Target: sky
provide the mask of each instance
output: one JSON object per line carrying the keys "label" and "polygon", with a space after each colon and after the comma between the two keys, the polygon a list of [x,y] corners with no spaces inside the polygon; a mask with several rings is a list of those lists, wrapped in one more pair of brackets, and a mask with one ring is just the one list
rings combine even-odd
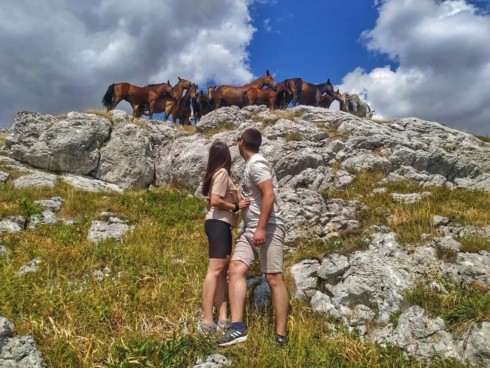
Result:
{"label": "sky", "polygon": [[[151,83],[177,82],[179,77],[194,81],[202,89],[211,84],[242,85],[270,71],[276,81],[297,77],[312,83],[322,83],[329,79],[340,92],[358,93],[369,103],[378,119],[414,117],[436,122],[477,135],[490,136],[490,0],[276,0],[85,0],[2,0],[0,12],[0,127],[10,128],[18,111],[31,111],[58,114],[102,107],[101,98],[111,83],[126,82],[141,86]],[[121,102],[116,108],[131,111],[128,102]]]}

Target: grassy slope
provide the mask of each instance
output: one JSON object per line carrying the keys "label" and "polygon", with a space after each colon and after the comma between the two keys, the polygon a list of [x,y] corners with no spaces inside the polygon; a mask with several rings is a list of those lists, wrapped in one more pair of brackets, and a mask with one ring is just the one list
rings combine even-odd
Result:
{"label": "grassy slope", "polygon": [[[204,203],[176,190],[165,189],[119,194],[97,194],[78,191],[62,183],[53,189],[34,189],[14,190],[10,181],[0,185],[0,216],[19,214],[29,201],[57,196],[66,199],[59,217],[76,220],[74,225],[59,224],[42,226],[22,233],[2,235],[2,243],[10,249],[9,261],[0,258],[0,316],[5,316],[17,325],[17,335],[32,334],[49,367],[136,367],[141,366],[182,367],[191,366],[197,356],[222,351],[233,363],[233,367],[425,367],[423,363],[404,358],[400,350],[393,348],[385,349],[363,341],[340,328],[336,333],[330,330],[324,317],[314,314],[306,302],[292,301],[289,320],[290,344],[283,350],[277,350],[273,343],[271,312],[250,310],[248,316],[250,335],[247,344],[220,350],[211,342],[200,338],[194,329],[199,316],[201,285],[207,265],[206,239],[202,227]],[[402,241],[415,241],[423,233],[435,233],[430,224],[431,215],[445,215],[463,224],[488,225],[490,194],[473,191],[451,191],[439,188],[431,189],[435,195],[415,205],[394,204],[385,193],[375,198],[368,195],[379,178],[379,174],[362,174],[348,191],[324,194],[328,197],[357,199],[369,206],[360,215],[366,229],[370,224],[388,225],[398,232]],[[102,211],[110,211],[138,226],[119,242],[108,240],[95,245],[85,239],[91,223]],[[286,256],[286,269],[304,257],[321,257],[331,251],[351,251],[358,248],[361,232],[343,234],[338,241],[327,243],[304,241],[298,243],[298,252]],[[20,277],[15,275],[20,266],[39,256],[43,261],[38,272]],[[93,271],[105,267],[111,268],[111,276],[99,283],[92,275]],[[421,189],[411,184],[391,184],[388,191],[408,192]],[[449,361],[435,361],[433,367],[458,367],[457,363]],[[294,288],[290,274],[285,271],[289,290]],[[444,310],[434,307],[433,311],[444,316]],[[0,166],[3,171],[12,171]]]}

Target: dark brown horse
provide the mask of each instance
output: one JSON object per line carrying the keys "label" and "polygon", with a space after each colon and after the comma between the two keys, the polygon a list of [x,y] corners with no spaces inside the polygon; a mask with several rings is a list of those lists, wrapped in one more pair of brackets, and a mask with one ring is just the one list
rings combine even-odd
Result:
{"label": "dark brown horse", "polygon": [[241,108],[247,105],[247,99],[246,92],[251,88],[256,88],[260,89],[265,86],[268,86],[269,88],[276,89],[276,83],[268,70],[265,75],[243,86],[238,86],[222,85],[216,88],[212,93],[212,99],[214,102],[216,109],[222,106],[230,106],[235,105]]}
{"label": "dark brown horse", "polygon": [[205,94],[202,89],[196,96],[196,102],[194,110],[194,114],[197,121],[198,121],[205,115],[214,109],[213,105],[209,99],[209,91],[208,94]]}
{"label": "dark brown horse", "polygon": [[343,107],[345,104],[345,100],[342,95],[339,91],[339,89],[336,89],[338,90],[334,92],[334,96],[325,93],[321,98],[319,106],[327,108],[330,108],[331,105],[334,100],[337,100],[339,103],[339,107],[342,112],[343,110],[344,112]]}
{"label": "dark brown horse", "polygon": [[170,114],[172,115],[172,119],[176,124],[178,119],[181,125],[185,124],[190,125],[191,103],[193,104],[193,108],[195,108],[195,102],[197,85],[193,84],[187,90],[185,94],[179,100],[176,104],[173,104]]}
{"label": "dark brown horse", "polygon": [[279,108],[286,108],[291,102],[294,107],[298,104],[298,100],[302,89],[303,81],[301,78],[290,78],[292,79],[287,79],[282,82],[278,83],[278,87],[277,89],[278,93],[277,96],[276,103]]}
{"label": "dark brown horse", "polygon": [[157,98],[163,98],[170,97],[172,93],[172,87],[165,83],[148,85],[144,87],[135,86],[128,83],[117,83],[109,86],[101,101],[108,111],[114,109],[122,99],[130,103],[133,109],[133,116],[136,117],[141,110],[143,106],[148,106],[150,119],[154,111],[155,105]]}
{"label": "dark brown horse", "polygon": [[298,103],[302,105],[320,106],[320,102],[324,94],[328,95],[334,98],[334,89],[329,79],[328,78],[327,82],[320,84],[313,84],[303,81],[300,94],[299,95]]}

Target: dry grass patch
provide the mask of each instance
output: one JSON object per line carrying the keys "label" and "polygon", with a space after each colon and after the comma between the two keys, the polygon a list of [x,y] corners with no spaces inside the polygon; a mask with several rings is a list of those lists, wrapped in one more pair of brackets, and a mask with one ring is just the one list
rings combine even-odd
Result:
{"label": "dry grass patch", "polygon": [[490,143],[490,136],[475,135],[475,137],[484,142]]}
{"label": "dry grass patch", "polygon": [[395,121],[392,119],[385,119],[371,118],[370,120],[375,123],[381,125],[389,125],[393,123]]}
{"label": "dry grass patch", "polygon": [[105,118],[111,122],[112,125],[114,123],[112,115],[106,110],[104,109],[96,109],[92,108],[84,111],[84,113],[97,115],[98,116]]}
{"label": "dry grass patch", "polygon": [[216,134],[221,133],[227,131],[234,130],[232,131],[236,130],[235,126],[232,122],[228,121],[221,124],[220,126],[213,129],[207,131],[203,133],[208,138]]}

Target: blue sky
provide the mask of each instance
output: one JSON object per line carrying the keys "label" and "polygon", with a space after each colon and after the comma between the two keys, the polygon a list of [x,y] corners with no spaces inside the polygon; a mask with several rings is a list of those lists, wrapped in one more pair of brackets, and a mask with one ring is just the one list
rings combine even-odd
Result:
{"label": "blue sky", "polygon": [[[137,85],[170,81],[175,84],[179,77],[191,80],[203,87],[212,84],[245,84],[269,70],[278,81],[297,76],[313,84],[329,80],[342,92],[361,93],[375,111],[375,117],[382,119],[413,117],[439,122],[473,134],[490,135],[490,49],[487,44],[490,34],[490,0],[311,0],[302,2],[289,0],[208,0],[197,1],[165,0],[96,0],[84,2],[77,0],[47,0],[39,3],[26,0],[3,0],[0,11],[0,127],[11,127],[17,112],[25,110],[56,114],[102,107],[101,99],[110,83],[127,82]],[[128,103],[122,102],[116,107],[130,112]]]}
{"label": "blue sky", "polygon": [[361,65],[368,70],[380,65],[390,64],[386,56],[368,52],[361,39],[362,32],[374,27],[378,13],[372,1],[355,1],[335,0],[303,2],[288,0],[272,3],[258,3],[253,5],[250,12],[253,19],[253,25],[257,30],[249,47],[252,71],[257,75],[269,68],[278,80],[294,77],[300,77],[307,81],[319,83],[330,78],[332,83],[340,84],[343,76]]}

